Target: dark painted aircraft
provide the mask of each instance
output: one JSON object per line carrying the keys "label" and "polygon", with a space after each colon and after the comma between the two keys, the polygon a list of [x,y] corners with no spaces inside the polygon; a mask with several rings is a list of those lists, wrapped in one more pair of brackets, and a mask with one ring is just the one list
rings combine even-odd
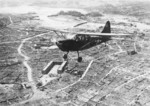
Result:
{"label": "dark painted aircraft", "polygon": [[[111,22],[107,21],[104,28],[101,33],[74,33],[75,35],[72,39],[60,40],[56,42],[56,44],[60,50],[65,51],[63,52],[68,52],[62,57],[65,59],[67,59],[67,56],[70,51],[77,51],[78,57],[78,62],[81,62],[82,61],[82,57],[79,57],[79,51],[91,48],[92,47],[98,45],[102,43],[104,43],[106,44],[106,42],[113,39],[116,39],[111,37],[116,36],[120,36],[124,35],[127,36],[130,34],[115,34],[111,33],[111,28],[110,23]],[[59,31],[62,33],[67,33],[64,31]]]}

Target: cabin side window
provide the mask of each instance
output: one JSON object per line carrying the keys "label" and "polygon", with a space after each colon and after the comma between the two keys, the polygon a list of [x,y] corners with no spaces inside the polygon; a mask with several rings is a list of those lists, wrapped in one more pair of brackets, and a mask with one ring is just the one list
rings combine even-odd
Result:
{"label": "cabin side window", "polygon": [[90,36],[88,35],[76,35],[75,38],[76,41],[86,41],[90,40]]}
{"label": "cabin side window", "polygon": [[77,41],[81,41],[82,40],[81,35],[78,35],[78,33],[75,37],[76,42]]}

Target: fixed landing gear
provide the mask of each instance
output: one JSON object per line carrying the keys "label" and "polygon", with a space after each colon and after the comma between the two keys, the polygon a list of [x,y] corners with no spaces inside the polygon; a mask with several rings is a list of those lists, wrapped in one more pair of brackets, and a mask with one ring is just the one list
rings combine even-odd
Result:
{"label": "fixed landing gear", "polygon": [[68,56],[69,51],[68,53],[67,51],[67,53],[63,55],[63,59],[66,60],[67,60]]}
{"label": "fixed landing gear", "polygon": [[78,57],[77,61],[80,62],[82,62],[82,57]]}
{"label": "fixed landing gear", "polygon": [[[82,57],[79,57],[79,52],[77,50],[78,56],[77,61],[80,62],[82,62]],[[68,54],[70,52],[66,52],[68,53],[66,54],[63,55],[63,59],[66,60],[68,59]]]}
{"label": "fixed landing gear", "polygon": [[105,41],[105,43],[105,48],[107,45]]}
{"label": "fixed landing gear", "polygon": [[67,56],[68,58],[67,54],[64,54],[63,59],[66,60],[67,60]]}
{"label": "fixed landing gear", "polygon": [[78,57],[77,61],[80,62],[82,62],[82,57],[79,57],[79,51],[77,51]]}

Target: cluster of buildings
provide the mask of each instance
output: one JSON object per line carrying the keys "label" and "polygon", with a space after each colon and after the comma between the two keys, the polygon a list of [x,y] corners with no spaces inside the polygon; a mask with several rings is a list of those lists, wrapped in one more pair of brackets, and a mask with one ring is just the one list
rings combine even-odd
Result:
{"label": "cluster of buildings", "polygon": [[67,61],[59,62],[54,61],[50,61],[44,69],[42,71],[42,75],[43,73],[42,77],[41,77],[39,82],[41,83],[41,86],[45,86],[47,84],[51,81],[59,78],[63,72],[64,72],[67,67],[68,62]]}

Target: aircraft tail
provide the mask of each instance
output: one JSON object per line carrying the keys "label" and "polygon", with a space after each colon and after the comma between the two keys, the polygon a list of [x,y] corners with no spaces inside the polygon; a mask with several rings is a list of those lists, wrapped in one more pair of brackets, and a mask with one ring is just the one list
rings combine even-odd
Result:
{"label": "aircraft tail", "polygon": [[110,21],[107,21],[104,28],[101,33],[111,33],[111,30]]}

